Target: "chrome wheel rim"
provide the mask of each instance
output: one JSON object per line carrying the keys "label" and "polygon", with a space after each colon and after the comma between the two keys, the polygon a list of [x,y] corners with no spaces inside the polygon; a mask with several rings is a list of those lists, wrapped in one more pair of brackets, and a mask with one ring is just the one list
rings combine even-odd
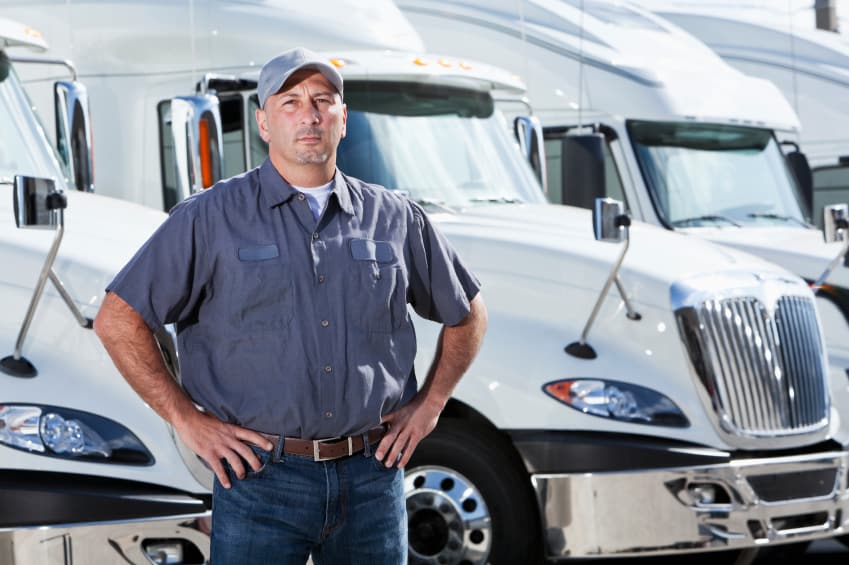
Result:
{"label": "chrome wheel rim", "polygon": [[490,553],[492,538],[490,513],[481,493],[471,481],[455,470],[438,466],[422,466],[407,470],[404,480],[409,529],[409,565],[485,565]]}

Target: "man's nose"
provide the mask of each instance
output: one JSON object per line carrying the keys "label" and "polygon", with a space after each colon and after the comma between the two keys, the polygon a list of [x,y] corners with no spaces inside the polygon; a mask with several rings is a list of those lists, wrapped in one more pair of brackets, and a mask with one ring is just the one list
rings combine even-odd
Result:
{"label": "man's nose", "polygon": [[310,104],[306,109],[302,117],[302,122],[307,123],[316,124],[320,122],[321,116],[318,107],[314,104]]}

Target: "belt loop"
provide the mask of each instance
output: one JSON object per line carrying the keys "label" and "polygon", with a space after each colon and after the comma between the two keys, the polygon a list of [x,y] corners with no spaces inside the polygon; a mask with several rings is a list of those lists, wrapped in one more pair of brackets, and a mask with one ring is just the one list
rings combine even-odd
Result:
{"label": "belt loop", "polygon": [[275,448],[272,460],[274,462],[284,462],[285,458],[283,454],[284,450],[285,438],[283,434],[279,434],[279,440]]}
{"label": "belt loop", "polygon": [[363,456],[366,457],[371,457],[371,446],[369,440],[369,432],[367,431],[362,434],[363,448],[364,451]]}

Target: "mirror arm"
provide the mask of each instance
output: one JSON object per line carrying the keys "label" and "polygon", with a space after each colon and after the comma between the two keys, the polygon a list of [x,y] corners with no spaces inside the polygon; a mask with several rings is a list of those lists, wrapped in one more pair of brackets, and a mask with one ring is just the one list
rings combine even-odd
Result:
{"label": "mirror arm", "polygon": [[93,329],[93,319],[84,316],[74,302],[72,298],[65,288],[61,280],[51,267],[48,275],[50,279],[77,321],[80,326],[86,329]]}
{"label": "mirror arm", "polygon": [[25,338],[35,313],[36,308],[39,302],[59,249],[62,239],[64,230],[63,223],[63,210],[58,210],[59,220],[56,230],[56,235],[49,251],[45,262],[40,273],[37,284],[25,316],[24,321],[17,339],[13,356],[14,360],[21,360],[23,345]]}
{"label": "mirror arm", "polygon": [[616,279],[620,268],[629,247],[629,239],[626,239],[621,252],[617,260],[602,289],[582,332],[578,343],[582,345],[586,345],[589,332],[597,316],[601,306],[611,286]]}
{"label": "mirror arm", "polygon": [[626,308],[626,314],[627,318],[631,320],[638,321],[642,318],[641,314],[634,309],[626,293],[617,272],[617,274],[614,281]]}
{"label": "mirror arm", "polygon": [[812,289],[815,294],[819,291],[827,279],[833,271],[842,261],[845,263],[849,258],[846,253],[849,251],[849,237],[847,237],[843,244],[840,251],[834,259],[833,259],[822,273],[811,286]]}

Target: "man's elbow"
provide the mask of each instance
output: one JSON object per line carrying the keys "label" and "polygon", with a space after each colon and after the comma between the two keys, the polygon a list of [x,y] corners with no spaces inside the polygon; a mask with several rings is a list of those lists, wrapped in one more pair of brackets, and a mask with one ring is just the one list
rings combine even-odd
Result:
{"label": "man's elbow", "polygon": [[139,314],[128,304],[113,292],[107,292],[105,297],[93,323],[93,330],[100,340],[105,343],[108,339],[116,333],[117,329],[127,327],[133,325],[144,324],[143,320]]}

